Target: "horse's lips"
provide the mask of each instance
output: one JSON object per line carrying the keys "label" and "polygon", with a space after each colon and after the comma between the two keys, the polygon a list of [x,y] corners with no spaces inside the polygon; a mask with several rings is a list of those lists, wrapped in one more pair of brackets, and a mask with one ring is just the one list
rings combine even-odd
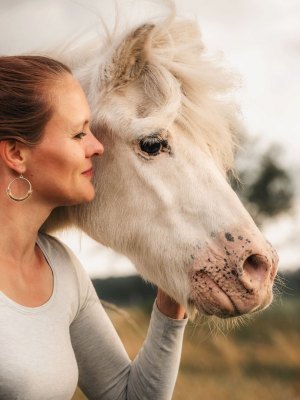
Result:
{"label": "horse's lips", "polygon": [[193,298],[192,300],[194,304],[199,311],[208,315],[216,315],[220,317],[227,317],[239,315],[239,313],[235,305],[229,295],[225,293],[219,285],[211,278],[207,274],[201,276],[199,283],[194,281],[193,288]]}

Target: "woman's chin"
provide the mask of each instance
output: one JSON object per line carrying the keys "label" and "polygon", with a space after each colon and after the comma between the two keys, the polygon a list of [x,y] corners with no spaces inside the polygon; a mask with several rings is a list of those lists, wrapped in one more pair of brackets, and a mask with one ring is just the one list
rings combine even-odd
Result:
{"label": "woman's chin", "polygon": [[88,192],[87,190],[84,194],[84,198],[82,202],[83,203],[90,202],[94,199],[95,195],[95,191],[93,185],[92,187]]}
{"label": "woman's chin", "polygon": [[72,206],[84,203],[88,203],[92,201],[94,199],[95,195],[95,193],[94,188],[90,189],[89,187],[89,189],[71,198],[70,198],[66,201],[65,202],[64,206]]}

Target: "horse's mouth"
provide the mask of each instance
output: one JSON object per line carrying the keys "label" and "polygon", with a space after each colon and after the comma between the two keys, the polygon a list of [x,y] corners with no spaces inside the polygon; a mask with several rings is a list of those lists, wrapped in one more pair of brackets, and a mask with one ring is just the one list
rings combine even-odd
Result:
{"label": "horse's mouth", "polygon": [[214,315],[223,318],[227,318],[237,316],[241,314],[232,298],[229,293],[225,290],[216,282],[210,277],[207,274],[203,273],[199,276],[199,272],[198,271],[199,280],[196,278],[193,279],[193,285],[192,294],[190,300],[190,304],[193,304],[201,314],[204,314],[210,316]]}

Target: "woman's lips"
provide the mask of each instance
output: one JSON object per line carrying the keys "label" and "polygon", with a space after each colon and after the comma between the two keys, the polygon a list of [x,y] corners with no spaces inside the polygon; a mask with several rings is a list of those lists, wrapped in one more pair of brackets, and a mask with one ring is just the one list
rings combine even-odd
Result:
{"label": "woman's lips", "polygon": [[91,168],[87,170],[82,173],[83,175],[88,177],[92,177],[93,173],[93,168]]}

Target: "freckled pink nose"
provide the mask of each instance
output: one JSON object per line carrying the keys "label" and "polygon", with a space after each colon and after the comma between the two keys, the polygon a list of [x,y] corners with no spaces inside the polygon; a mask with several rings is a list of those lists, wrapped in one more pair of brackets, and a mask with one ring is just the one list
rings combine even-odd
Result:
{"label": "freckled pink nose", "polygon": [[272,289],[277,270],[278,258],[277,254],[270,244],[266,242],[260,233],[256,229],[246,230],[237,229],[217,235],[212,235],[212,241],[202,248],[198,246],[199,252],[193,259],[193,266],[191,270],[191,300],[198,310],[209,315],[213,314],[222,317],[234,316],[249,313],[266,308],[272,300]]}
{"label": "freckled pink nose", "polygon": [[241,252],[248,253],[244,259],[240,255],[240,265],[237,266],[238,279],[246,291],[242,297],[236,296],[235,299],[235,303],[239,311],[243,313],[265,308],[272,300],[272,286],[277,272],[278,262],[278,257],[276,252],[270,244],[266,242],[261,238],[253,236],[244,247],[243,245]]}
{"label": "freckled pink nose", "polygon": [[250,231],[243,235],[237,234],[225,233],[224,237],[225,241],[225,249],[232,263],[236,265],[236,271],[241,281],[249,287],[257,288],[267,280],[273,281],[277,271],[278,257],[276,252],[270,244],[264,240],[260,233]]}
{"label": "freckled pink nose", "polygon": [[232,290],[231,298],[240,313],[246,313],[265,308],[272,300],[272,287],[277,271],[278,261],[278,257],[276,252],[270,244],[266,242],[260,233],[254,230],[245,232],[243,234],[233,233],[224,235],[226,256],[226,261],[231,267],[231,273],[234,278],[235,275],[236,284],[236,288],[240,287],[240,289]]}

